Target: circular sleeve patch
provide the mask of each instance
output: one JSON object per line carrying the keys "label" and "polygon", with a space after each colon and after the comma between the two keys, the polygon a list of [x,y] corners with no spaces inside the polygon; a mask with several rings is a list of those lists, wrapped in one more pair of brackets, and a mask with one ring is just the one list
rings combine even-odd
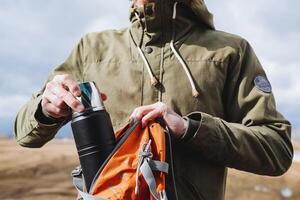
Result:
{"label": "circular sleeve patch", "polygon": [[255,77],[254,82],[255,87],[260,90],[266,93],[271,93],[272,91],[272,87],[270,83],[266,77],[261,75],[259,75]]}

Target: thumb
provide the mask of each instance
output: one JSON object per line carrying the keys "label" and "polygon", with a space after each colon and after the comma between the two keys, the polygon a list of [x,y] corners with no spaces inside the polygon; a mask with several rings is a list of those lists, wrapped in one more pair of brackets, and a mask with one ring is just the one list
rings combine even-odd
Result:
{"label": "thumb", "polygon": [[106,101],[108,98],[106,94],[105,93],[101,93],[101,99],[104,101]]}

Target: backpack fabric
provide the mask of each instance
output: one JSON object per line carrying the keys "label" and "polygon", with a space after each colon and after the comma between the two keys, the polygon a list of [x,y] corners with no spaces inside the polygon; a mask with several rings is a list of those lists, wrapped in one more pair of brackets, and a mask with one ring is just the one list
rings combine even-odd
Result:
{"label": "backpack fabric", "polygon": [[85,200],[118,200],[122,199],[141,200],[167,200],[166,189],[166,176],[169,170],[169,165],[166,161],[166,133],[159,123],[155,122],[150,122],[146,128],[142,129],[140,122],[134,122],[136,123],[128,124],[123,128],[115,133],[117,142],[115,148],[103,164],[102,166],[99,166],[99,170],[94,179],[90,191],[85,191],[84,186],[84,177],[82,177],[80,168],[72,172],[73,178],[73,182],[81,197]]}

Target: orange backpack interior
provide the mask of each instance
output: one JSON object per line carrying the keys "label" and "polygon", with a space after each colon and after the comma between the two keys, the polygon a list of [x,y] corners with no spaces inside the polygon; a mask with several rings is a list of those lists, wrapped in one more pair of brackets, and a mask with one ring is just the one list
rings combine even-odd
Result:
{"label": "orange backpack interior", "polygon": [[160,200],[167,199],[165,190],[166,188],[166,173],[168,173],[168,164],[165,162],[166,158],[166,136],[164,130],[159,123],[153,122],[143,129],[138,121],[133,124],[128,125],[115,133],[117,144],[113,151],[104,163],[100,168],[92,184],[89,193],[83,193],[82,188],[74,183],[83,199],[87,200],[94,199],[121,200],[119,199],[142,200]]}

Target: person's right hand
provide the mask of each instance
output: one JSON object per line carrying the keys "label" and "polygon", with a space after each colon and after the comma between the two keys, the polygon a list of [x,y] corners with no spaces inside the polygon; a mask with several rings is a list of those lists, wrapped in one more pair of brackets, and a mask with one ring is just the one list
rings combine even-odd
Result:
{"label": "person's right hand", "polygon": [[80,97],[81,93],[79,85],[71,75],[66,74],[64,75],[56,75],[53,80],[47,83],[45,90],[42,96],[41,106],[44,113],[54,118],[64,118],[70,116],[73,110],[77,112],[80,112],[84,111],[84,107],[79,100],[76,99],[76,97]]}

